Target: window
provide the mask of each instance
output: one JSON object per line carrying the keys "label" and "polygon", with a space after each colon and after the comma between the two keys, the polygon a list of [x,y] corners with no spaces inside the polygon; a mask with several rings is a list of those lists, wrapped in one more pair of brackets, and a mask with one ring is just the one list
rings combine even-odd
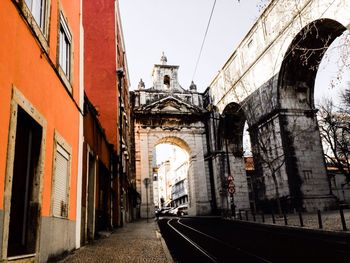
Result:
{"label": "window", "polygon": [[64,218],[68,217],[69,192],[70,168],[70,153],[57,142],[56,143],[56,148],[54,164],[54,174],[53,193],[53,197],[52,212],[53,216],[60,217],[64,217]]}
{"label": "window", "polygon": [[32,14],[36,22],[42,31],[43,33],[45,30],[45,16],[46,4],[47,0],[25,0],[25,2],[28,8]]}
{"label": "window", "polygon": [[29,27],[33,34],[37,39],[39,44],[43,51],[43,52],[48,53],[49,51],[48,35],[50,12],[50,0],[11,0],[17,7],[20,11],[21,15],[26,21]]}
{"label": "window", "polygon": [[60,16],[59,43],[59,64],[63,72],[68,79],[70,79],[71,71],[71,46],[72,38],[66,22],[62,14]]}

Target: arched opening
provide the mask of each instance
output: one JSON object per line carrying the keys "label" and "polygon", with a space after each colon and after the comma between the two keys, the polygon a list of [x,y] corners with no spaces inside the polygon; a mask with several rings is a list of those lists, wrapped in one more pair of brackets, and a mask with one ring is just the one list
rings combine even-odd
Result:
{"label": "arched opening", "polygon": [[344,31],[344,33],[333,41],[327,50],[321,62],[316,77],[314,98],[315,96],[315,106],[318,110],[317,117],[325,160],[327,175],[329,181],[331,193],[335,196],[340,204],[350,205],[350,154],[349,150],[350,144],[350,130],[347,128],[350,121],[350,100],[349,96],[350,86],[350,31]]}
{"label": "arched opening", "polygon": [[262,210],[261,204],[261,200],[265,199],[265,193],[264,178],[261,173],[259,173],[257,168],[254,162],[254,158],[252,145],[250,132],[247,120],[244,125],[243,133],[242,137],[243,143],[243,150],[244,166],[246,174],[247,180],[248,189],[249,197],[250,209],[255,213]]}
{"label": "arched opening", "polygon": [[166,88],[169,88],[170,86],[170,76],[169,75],[165,75],[164,78],[163,83]]}
{"label": "arched opening", "polygon": [[243,131],[246,120],[244,113],[242,109],[239,104],[233,103],[229,103],[225,108],[222,114],[222,119],[220,123],[220,129],[221,133],[218,139],[219,150],[226,150],[226,143],[230,152],[232,152],[234,156],[241,157],[243,156]]}
{"label": "arched opening", "polygon": [[[219,123],[217,140],[216,144],[217,148],[220,153],[216,158],[216,166],[219,168],[217,177],[221,187],[219,191],[220,195],[220,199],[218,205],[223,211],[228,210],[233,213],[240,209],[248,209],[249,207],[248,188],[245,163],[243,137],[246,118],[243,110],[239,104],[233,103],[229,103],[225,108],[221,116]],[[254,202],[252,202],[252,209],[255,209]]]}
{"label": "arched opening", "polygon": [[[311,210],[322,209],[326,209],[333,205],[335,200],[330,195],[329,182],[327,178],[318,124],[316,118],[315,91],[317,94],[315,82],[321,62],[334,40],[341,36],[346,29],[343,25],[334,20],[328,19],[319,19],[305,26],[295,37],[285,55],[281,68],[278,81],[278,91],[279,115],[278,122],[280,130],[280,142],[283,147],[283,154],[282,158],[285,165],[282,166],[282,173],[286,173],[288,180],[288,190],[287,197],[290,202],[291,208]],[[321,85],[326,86],[325,82]],[[319,198],[322,194],[322,200]]]}
{"label": "arched opening", "polygon": [[342,102],[342,94],[344,90],[349,88],[350,78],[350,31],[346,30],[338,37],[333,41],[325,53],[322,59],[317,72],[315,82],[314,95],[315,107],[318,108],[322,105],[324,99],[332,99],[336,104],[340,105]]}
{"label": "arched opening", "polygon": [[172,137],[167,137],[159,141],[153,149],[152,165],[153,179],[153,200],[156,212],[159,216],[179,216],[188,214],[188,208],[190,195],[189,186],[189,177],[188,179],[190,162],[189,154],[190,154],[188,145],[183,141],[178,138]]}
{"label": "arched opening", "polygon": [[281,108],[308,109],[312,109],[315,107],[314,102],[314,86],[317,72],[322,59],[325,53],[334,40],[342,34],[346,29],[344,26],[336,21],[329,19],[320,19],[311,23],[302,29],[299,34],[295,37],[285,55],[280,72],[279,79],[278,99]]}

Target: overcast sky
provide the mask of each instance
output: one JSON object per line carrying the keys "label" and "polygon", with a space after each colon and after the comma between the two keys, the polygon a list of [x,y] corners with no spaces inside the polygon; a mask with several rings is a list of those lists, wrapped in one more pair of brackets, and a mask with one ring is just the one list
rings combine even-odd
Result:
{"label": "overcast sky", "polygon": [[[188,88],[191,82],[196,62],[214,0],[120,0],[120,6],[131,84],[131,90],[136,88],[140,78],[144,80],[146,87],[151,87],[151,71],[154,64],[159,63],[162,51],[164,51],[170,65],[179,65],[179,81],[183,88]],[[259,13],[258,0],[247,0],[239,2],[235,0],[217,0],[207,37],[194,81],[199,91],[204,91],[228,58],[256,20]]]}

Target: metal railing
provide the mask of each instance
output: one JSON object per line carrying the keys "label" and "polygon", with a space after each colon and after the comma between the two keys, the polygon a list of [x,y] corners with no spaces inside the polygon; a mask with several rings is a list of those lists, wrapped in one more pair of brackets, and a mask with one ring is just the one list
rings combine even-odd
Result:
{"label": "metal railing", "polygon": [[268,214],[260,213],[253,213],[248,210],[238,210],[235,216],[230,218],[237,220],[254,222],[259,223],[280,225],[297,227],[301,227],[317,229],[321,229],[335,231],[349,231],[348,226],[350,226],[350,209],[339,208],[338,210],[324,211],[317,210],[316,212],[305,212],[285,213],[277,214],[272,212]]}

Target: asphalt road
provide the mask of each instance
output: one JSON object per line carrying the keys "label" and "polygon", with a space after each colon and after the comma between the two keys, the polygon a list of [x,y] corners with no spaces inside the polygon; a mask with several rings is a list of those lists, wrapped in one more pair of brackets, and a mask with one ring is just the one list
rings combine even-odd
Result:
{"label": "asphalt road", "polygon": [[174,218],[160,218],[158,222],[160,230],[175,261],[181,263],[196,262],[299,262],[325,262],[330,263],[345,262],[350,263],[350,234],[346,233],[339,233],[305,229],[266,225],[236,221],[226,220],[218,218],[188,218],[184,217],[180,218],[172,217]]}

